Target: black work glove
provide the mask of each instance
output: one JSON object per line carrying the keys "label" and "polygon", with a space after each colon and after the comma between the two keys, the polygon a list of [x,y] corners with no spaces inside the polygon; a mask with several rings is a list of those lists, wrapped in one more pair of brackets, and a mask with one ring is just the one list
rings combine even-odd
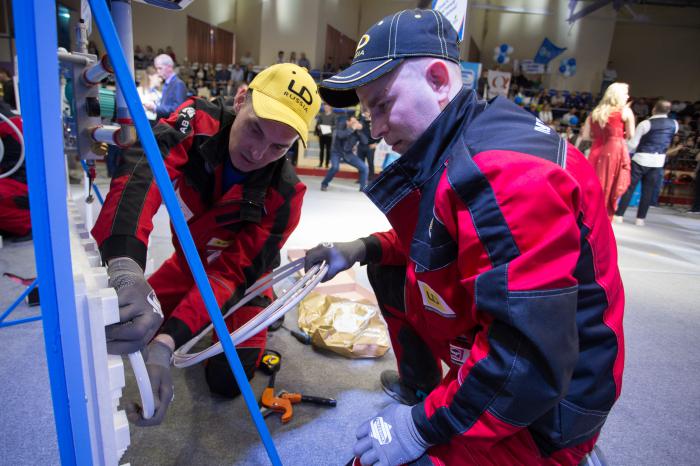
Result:
{"label": "black work glove", "polygon": [[153,340],[144,352],[146,369],[148,374],[153,394],[154,402],[154,413],[152,417],[148,419],[143,419],[143,414],[142,407],[135,403],[130,403],[126,406],[127,416],[130,421],[139,426],[153,426],[161,424],[164,418],[170,403],[174,400],[174,388],[171,373],[171,360],[173,352],[167,345],[156,340]]}
{"label": "black work glove", "polygon": [[322,243],[307,252],[305,258],[305,272],[315,265],[325,261],[328,266],[328,270],[322,282],[330,280],[339,272],[349,269],[357,262],[364,260],[366,253],[366,247],[363,241],[359,239],[351,242],[329,243]]}
{"label": "black work glove", "polygon": [[142,269],[133,259],[126,257],[119,257],[110,260],[108,264],[109,286],[114,287],[118,298],[120,322],[106,327],[107,351],[111,354],[128,354],[141,350],[153,338],[163,321],[163,316],[159,302],[152,288],[146,280]]}

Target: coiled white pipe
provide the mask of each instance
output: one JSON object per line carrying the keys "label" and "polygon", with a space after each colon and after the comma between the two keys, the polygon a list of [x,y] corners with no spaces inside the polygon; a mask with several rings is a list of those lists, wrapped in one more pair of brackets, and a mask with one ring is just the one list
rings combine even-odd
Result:
{"label": "coiled white pipe", "polygon": [[[251,320],[230,334],[233,344],[236,345],[245,341],[265,328],[291,310],[322,281],[329,267],[324,263],[313,267],[287,291]],[[301,258],[275,270],[269,276],[261,278],[247,290],[243,298],[225,314],[224,318],[229,316],[276,283],[287,278],[303,268],[305,259]],[[211,323],[205,330],[201,332],[194,338],[177,349],[174,354],[174,365],[179,368],[188,367],[221,353],[222,349],[221,343],[218,342],[205,350],[195,353],[188,353],[204,336],[208,334],[212,327]]]}

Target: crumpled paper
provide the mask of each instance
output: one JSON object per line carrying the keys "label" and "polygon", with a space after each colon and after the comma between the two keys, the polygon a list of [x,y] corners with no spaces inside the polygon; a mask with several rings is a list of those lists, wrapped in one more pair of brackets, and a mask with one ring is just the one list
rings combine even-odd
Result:
{"label": "crumpled paper", "polygon": [[299,305],[298,327],[310,335],[314,346],[329,350],[349,358],[377,358],[383,356],[390,347],[390,340],[386,324],[381,316],[381,312],[377,306],[366,302],[357,302],[318,293],[310,293]]}

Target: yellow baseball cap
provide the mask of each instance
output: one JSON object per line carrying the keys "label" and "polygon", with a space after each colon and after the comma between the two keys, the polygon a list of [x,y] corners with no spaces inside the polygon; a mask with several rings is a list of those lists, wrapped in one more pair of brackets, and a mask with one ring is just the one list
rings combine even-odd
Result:
{"label": "yellow baseball cap", "polygon": [[252,100],[254,111],[258,117],[277,121],[288,125],[297,131],[306,148],[309,130],[320,107],[321,99],[319,95],[317,86],[310,74],[303,68],[291,63],[283,63],[271,66],[260,72],[248,86],[252,91]]}

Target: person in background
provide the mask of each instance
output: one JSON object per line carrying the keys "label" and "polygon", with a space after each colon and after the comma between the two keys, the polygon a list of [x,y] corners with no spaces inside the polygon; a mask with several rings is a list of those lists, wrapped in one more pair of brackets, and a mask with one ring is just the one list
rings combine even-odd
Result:
{"label": "person in background", "polygon": [[560,91],[556,91],[554,95],[551,98],[551,103],[552,107],[557,108],[562,108],[565,102],[565,98],[562,96]]}
{"label": "person in background", "polygon": [[631,167],[626,141],[634,138],[635,126],[634,116],[628,104],[629,94],[629,86],[625,83],[613,83],[606,89],[604,97],[586,120],[579,139],[579,144],[583,141],[592,140],[592,145],[588,159],[595,171],[603,189],[605,197],[608,215],[611,221],[617,208],[619,199],[629,187]]}
{"label": "person in background", "polygon": [[632,160],[630,185],[627,191],[622,197],[614,217],[615,223],[622,223],[625,212],[630,202],[637,185],[641,180],[641,196],[637,212],[635,224],[640,227],[644,225],[648,210],[652,202],[654,191],[660,183],[663,177],[663,169],[666,158],[666,154],[679,127],[678,122],[668,116],[672,104],[667,100],[658,100],[654,106],[651,117],[641,122],[637,126],[633,137],[628,144],[629,152],[634,153]]}
{"label": "person in background", "polygon": [[333,141],[331,153],[331,166],[323,180],[321,186],[321,191],[327,191],[329,185],[335,175],[339,170],[340,163],[344,161],[357,169],[359,173],[359,178],[360,190],[363,190],[367,182],[368,170],[367,165],[356,155],[357,151],[357,146],[362,143],[367,143],[367,139],[365,135],[362,131],[363,127],[354,115],[350,115],[344,122],[341,118],[337,123],[336,128],[333,133]]}
{"label": "person in background", "polygon": [[[162,79],[154,67],[150,66],[143,70],[139,74],[139,83],[137,90],[142,103],[145,109],[147,118],[153,125],[157,118],[157,114],[152,110],[148,110],[154,106],[157,107],[160,102],[162,94],[160,90]],[[153,104],[148,106],[145,104]]]}
{"label": "person in background", "polygon": [[283,63],[285,62],[284,51],[280,50],[277,55],[277,59],[276,63]]}
{"label": "person in background", "polygon": [[357,154],[360,159],[367,164],[368,170],[368,181],[375,179],[374,155],[379,139],[372,138],[371,131],[371,113],[366,108],[362,107],[358,121],[363,127],[361,131],[366,135],[367,142],[360,141],[358,145]]}
{"label": "person in background", "polygon": [[542,110],[539,112],[538,116],[541,121],[547,125],[550,125],[553,121],[553,117],[550,104],[546,102],[543,106]]}
{"label": "person in background", "polygon": [[244,78],[243,83],[246,84],[250,84],[255,77],[256,77],[258,73],[254,70],[254,66],[251,62],[246,67],[246,69],[244,73]]}
{"label": "person in background", "polygon": [[178,77],[174,71],[174,63],[171,57],[166,54],[160,54],[154,60],[155,69],[163,80],[162,96],[159,104],[149,103],[145,103],[144,106],[147,110],[154,111],[159,119],[168,117],[178,106],[184,102],[187,97],[187,88],[184,82]]}
{"label": "person in background", "polygon": [[306,56],[305,52],[300,52],[300,56],[298,64],[302,67],[308,69],[306,70],[311,70],[311,64],[307,57]]}
{"label": "person in background", "polygon": [[331,157],[331,150],[333,138],[333,132],[335,129],[337,121],[337,117],[330,105],[323,103],[322,106],[322,111],[318,114],[315,132],[319,140],[319,168],[324,167],[328,169]]}
{"label": "person in background", "polygon": [[248,65],[254,65],[254,60],[250,51],[246,51],[244,55],[240,58],[239,62],[242,68],[246,69]]}
{"label": "person in background", "polygon": [[230,82],[235,90],[240,84],[244,82],[244,75],[245,71],[238,62],[232,67],[231,73]]}
{"label": "person in background", "polygon": [[[393,227],[350,242],[322,243],[306,253],[305,268],[325,261],[329,267],[324,281],[358,263],[367,265],[367,275],[389,330],[398,371],[384,371],[379,379],[383,390],[397,402],[382,404],[370,418],[357,418],[354,465],[405,465],[494,466],[513,465],[578,465],[594,447],[606,418],[620,394],[622,381],[624,293],[617,260],[616,245],[596,175],[581,153],[545,127],[536,131],[533,117],[503,97],[484,102],[462,84],[458,35],[437,10],[400,11],[373,24],[363,37],[371,37],[349,69],[320,83],[321,98],[335,107],[348,107],[359,101],[371,111],[373,137],[383,137],[401,156],[364,191]],[[342,211],[325,222],[342,221]]]}
{"label": "person in background", "polygon": [[297,64],[297,60],[296,53],[295,51],[291,51],[290,54],[288,62],[290,63]]}

